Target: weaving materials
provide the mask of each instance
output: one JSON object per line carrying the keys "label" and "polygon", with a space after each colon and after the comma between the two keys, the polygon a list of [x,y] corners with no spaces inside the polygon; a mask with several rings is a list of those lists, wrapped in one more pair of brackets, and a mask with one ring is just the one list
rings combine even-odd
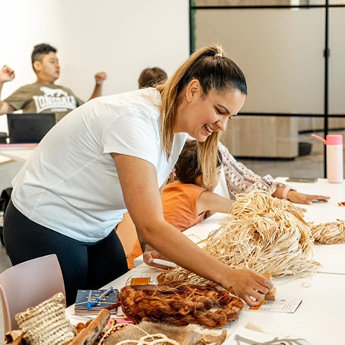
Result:
{"label": "weaving materials", "polygon": [[[104,341],[104,345],[126,344],[132,344],[151,345],[157,339],[151,338],[158,334],[162,334],[172,340],[182,345],[220,345],[225,341],[227,333],[226,330],[211,330],[203,328],[197,325],[180,326],[176,326],[160,323],[153,323],[144,321],[136,325],[130,325],[114,333]],[[163,341],[164,345],[169,343]],[[144,335],[146,338],[142,339]]]}
{"label": "weaving materials", "polygon": [[[251,269],[258,273],[270,272],[273,277],[279,277],[287,275],[305,276],[314,274],[321,265],[313,260],[313,239],[309,224],[304,221],[302,212],[293,204],[286,200],[274,198],[265,192],[255,192],[238,195],[228,219],[221,227],[210,234],[207,239],[198,244],[204,244],[203,249],[227,265],[240,269]],[[203,278],[182,268],[178,267],[166,274],[160,282],[168,283],[175,282],[185,282],[193,284],[204,284],[209,282]]]}
{"label": "weaving materials", "polygon": [[[137,323],[141,321],[162,322],[182,326],[190,324],[197,324],[212,328],[222,327],[232,321],[237,319],[244,305],[240,299],[230,295],[226,290],[218,290],[214,287],[208,286],[196,286],[184,284],[172,286],[158,285],[126,286],[121,291],[121,304],[123,312]],[[212,312],[211,308],[218,308]]]}
{"label": "weaving materials", "polygon": [[328,223],[315,225],[311,224],[312,235],[316,243],[323,244],[328,244],[345,243],[345,221],[339,220],[339,218],[336,222],[332,222]]}
{"label": "weaving materials", "polygon": [[65,312],[65,308],[62,302],[65,296],[61,293],[57,293],[51,298],[34,307],[30,308],[23,312],[16,315],[16,320],[20,328],[24,334],[24,338],[28,344],[35,345],[47,344],[52,345],[64,345],[70,343],[76,335],[76,331],[74,327],[66,317]]}
{"label": "weaving materials", "polygon": [[165,335],[160,333],[158,333],[156,334],[147,335],[143,336],[137,340],[125,340],[117,343],[117,345],[122,345],[132,343],[130,344],[144,345],[153,344],[151,345],[156,345],[160,344],[165,345],[171,344],[172,345],[179,345],[181,344],[169,338]]}

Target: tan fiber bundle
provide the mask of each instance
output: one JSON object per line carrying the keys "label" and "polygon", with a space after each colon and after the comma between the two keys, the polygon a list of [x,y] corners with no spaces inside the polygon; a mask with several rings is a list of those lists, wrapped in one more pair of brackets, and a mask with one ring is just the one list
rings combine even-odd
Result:
{"label": "tan fiber bundle", "polygon": [[241,299],[230,295],[226,290],[219,290],[211,286],[197,286],[186,284],[182,285],[172,285],[168,286],[162,285],[137,285],[124,287],[121,291],[121,306],[124,313],[137,323],[141,321],[162,322],[182,326],[190,324],[197,324],[211,328],[217,328],[225,325],[232,321],[236,320],[244,305]]}
{"label": "tan fiber bundle", "polygon": [[53,345],[57,344],[62,345],[70,343],[76,335],[76,332],[75,328],[66,317],[64,305],[62,303],[64,296],[62,293],[58,293],[51,298],[32,308],[28,308],[25,312],[19,313],[15,317],[21,330],[24,332],[24,338],[28,344],[34,345],[45,344]]}
{"label": "tan fiber bundle", "polygon": [[345,243],[345,221],[339,220],[339,218],[336,222],[332,222],[323,224],[315,225],[311,224],[311,229],[312,235],[316,243],[323,244],[328,244]]}
{"label": "tan fiber bundle", "polygon": [[[297,276],[310,275],[316,272],[320,264],[313,260],[313,240],[311,233],[310,226],[304,221],[302,212],[290,202],[272,197],[265,192],[255,192],[238,195],[228,219],[221,227],[210,234],[207,239],[198,243],[206,245],[202,248],[224,263],[238,269],[251,269],[258,273],[270,272],[272,276],[277,277],[293,274]],[[194,284],[206,283],[205,279],[182,268],[178,267],[165,275],[161,282],[186,282]]]}
{"label": "tan fiber bundle", "polygon": [[[189,345],[221,345],[226,340],[227,332],[225,329],[219,330],[211,330],[202,328],[198,325],[176,326],[160,323],[142,322],[138,324],[138,326],[129,324],[125,327],[118,331],[114,332],[104,341],[103,345],[135,344],[150,345],[155,341],[157,333],[164,335],[171,340],[166,339],[161,342],[156,341],[154,344],[166,345],[174,342],[178,344]],[[146,336],[146,341],[141,337]]]}

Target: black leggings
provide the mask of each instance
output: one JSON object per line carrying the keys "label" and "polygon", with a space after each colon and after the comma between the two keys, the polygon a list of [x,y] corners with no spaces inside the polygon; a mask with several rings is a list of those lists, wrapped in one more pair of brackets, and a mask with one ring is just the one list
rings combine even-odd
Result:
{"label": "black leggings", "polygon": [[121,243],[115,231],[113,231],[104,239],[95,243],[86,243],[78,241],[31,221],[15,208],[11,201],[7,208],[4,223],[4,239],[7,252],[13,265],[18,264],[31,259],[51,254],[56,254],[61,267],[65,285],[67,306],[75,302],[76,294],[78,289],[97,289],[115,279],[128,271],[127,263],[124,251]]}

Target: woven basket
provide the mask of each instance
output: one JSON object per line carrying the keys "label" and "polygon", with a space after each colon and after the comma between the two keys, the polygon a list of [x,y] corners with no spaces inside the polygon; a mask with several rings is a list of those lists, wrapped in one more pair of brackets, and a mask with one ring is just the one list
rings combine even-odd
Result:
{"label": "woven basket", "polygon": [[28,344],[35,345],[49,344],[50,345],[62,345],[70,343],[76,335],[76,331],[75,328],[66,317],[64,305],[62,303],[64,296],[62,293],[58,293],[51,298],[34,307],[28,309],[22,313],[18,313],[15,317],[20,329],[24,332],[24,338]]}

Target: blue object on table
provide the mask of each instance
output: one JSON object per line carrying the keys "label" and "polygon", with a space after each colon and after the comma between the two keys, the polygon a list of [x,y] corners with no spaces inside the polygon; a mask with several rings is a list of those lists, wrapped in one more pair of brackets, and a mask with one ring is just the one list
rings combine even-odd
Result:
{"label": "blue object on table", "polygon": [[89,297],[87,305],[87,309],[91,309],[90,308],[95,306],[101,301],[103,297],[107,296],[112,290],[113,292],[113,287],[111,286],[97,298],[95,300],[91,301],[91,289],[90,292]]}
{"label": "blue object on table", "polygon": [[90,289],[87,302],[87,309],[90,309],[92,305],[91,304],[92,289],[91,291]]}

